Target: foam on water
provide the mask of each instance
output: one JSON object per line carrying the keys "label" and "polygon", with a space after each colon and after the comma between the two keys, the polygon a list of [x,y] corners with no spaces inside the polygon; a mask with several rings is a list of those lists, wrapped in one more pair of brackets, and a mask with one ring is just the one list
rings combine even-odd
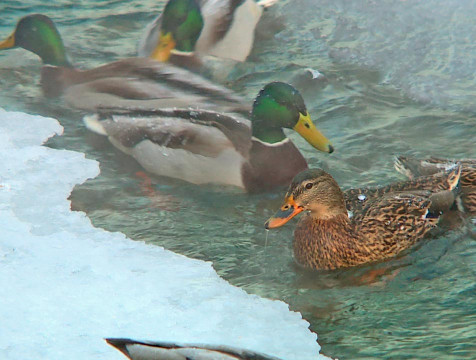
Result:
{"label": "foam on water", "polygon": [[103,337],[127,337],[155,340],[219,344],[250,349],[289,359],[325,359],[320,353],[315,334],[309,331],[308,324],[299,313],[289,311],[287,304],[250,295],[220,278],[209,263],[190,259],[158,247],[131,240],[120,233],[111,233],[93,227],[84,213],[71,211],[68,197],[74,185],[98,175],[99,167],[96,161],[85,159],[84,154],[65,150],[55,150],[40,145],[49,137],[62,133],[62,127],[53,119],[13,112],[0,112],[0,282],[3,292],[0,298],[0,314],[1,324],[0,351],[3,359],[118,359],[122,356],[104,343]]}

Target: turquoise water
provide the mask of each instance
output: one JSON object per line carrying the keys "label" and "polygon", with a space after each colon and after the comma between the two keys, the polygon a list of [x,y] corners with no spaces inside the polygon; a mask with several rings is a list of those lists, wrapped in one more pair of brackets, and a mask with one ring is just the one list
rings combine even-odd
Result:
{"label": "turquoise water", "polygon": [[[0,54],[0,107],[57,117],[65,128],[65,136],[52,139],[49,146],[82,151],[101,162],[101,175],[76,189],[72,196],[73,208],[86,211],[96,226],[123,232],[133,239],[156,244],[191,257],[212,261],[217,272],[227,280],[251,293],[288,302],[291,308],[302,312],[316,333],[325,354],[342,359],[476,359],[476,253],[474,224],[426,241],[414,250],[385,264],[343,271],[304,273],[293,264],[291,242],[294,223],[266,234],[263,224],[281,202],[282,191],[258,195],[246,195],[233,188],[214,186],[199,187],[171,179],[154,179],[154,198],[141,188],[140,167],[132,160],[117,151],[104,139],[86,131],[77,112],[65,110],[60,101],[44,102],[39,89],[39,60],[21,49]],[[396,3],[389,1],[329,1],[281,1],[277,8],[284,18],[285,29],[274,37],[259,42],[248,63],[238,66],[225,82],[251,100],[262,85],[271,80],[288,80],[296,77],[306,67],[317,69],[327,76],[327,82],[316,84],[302,83],[302,90],[312,117],[337,149],[332,155],[317,153],[295,134],[290,134],[312,166],[319,166],[330,172],[343,187],[385,184],[402,178],[393,168],[392,161],[395,154],[432,155],[446,157],[475,157],[476,33],[476,6],[470,1],[404,1]],[[86,68],[134,54],[136,43],[142,29],[162,7],[163,2],[130,0],[125,1],[58,1],[46,4],[42,1],[15,1],[3,1],[1,6],[0,33],[3,37],[10,33],[19,17],[32,12],[42,12],[52,17],[57,24],[74,63]],[[372,280],[368,273],[379,268],[384,275]]]}

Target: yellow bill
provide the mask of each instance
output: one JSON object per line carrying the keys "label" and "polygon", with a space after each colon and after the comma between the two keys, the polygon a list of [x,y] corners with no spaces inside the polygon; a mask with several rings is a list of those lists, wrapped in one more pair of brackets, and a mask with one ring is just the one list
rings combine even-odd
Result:
{"label": "yellow bill", "polygon": [[1,42],[0,43],[0,49],[10,49],[14,47],[15,47],[15,34],[13,33],[3,41]]}
{"label": "yellow bill", "polygon": [[164,62],[168,61],[171,55],[173,49],[175,48],[176,44],[171,32],[164,34],[161,32],[159,36],[159,40],[158,44],[150,56],[152,58],[159,61]]}
{"label": "yellow bill", "polygon": [[293,129],[298,133],[308,142],[315,148],[323,152],[332,153],[334,149],[330,142],[316,127],[312,121],[308,113],[304,114],[306,115],[301,114],[299,119],[297,123]]}

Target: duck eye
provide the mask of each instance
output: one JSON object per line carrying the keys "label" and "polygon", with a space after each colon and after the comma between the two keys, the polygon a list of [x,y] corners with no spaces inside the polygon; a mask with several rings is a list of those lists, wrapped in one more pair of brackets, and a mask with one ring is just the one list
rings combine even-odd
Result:
{"label": "duck eye", "polygon": [[306,189],[311,189],[313,187],[313,183],[308,183],[305,185]]}

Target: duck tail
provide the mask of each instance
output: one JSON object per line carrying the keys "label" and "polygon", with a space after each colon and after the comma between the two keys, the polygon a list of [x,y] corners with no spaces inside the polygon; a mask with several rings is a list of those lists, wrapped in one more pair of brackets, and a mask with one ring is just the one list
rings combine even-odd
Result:
{"label": "duck tail", "polygon": [[394,160],[394,166],[397,171],[403,175],[410,179],[413,179],[415,175],[415,168],[417,168],[417,164],[418,160],[414,158],[403,156],[397,156]]}
{"label": "duck tail", "polygon": [[92,115],[88,115],[84,116],[83,121],[86,127],[91,131],[101,135],[107,136],[107,133],[104,127],[100,122],[98,114],[94,114]]}
{"label": "duck tail", "polygon": [[461,176],[462,167],[461,163],[458,162],[454,164],[453,168],[450,169],[447,174],[447,181],[449,188],[449,190],[453,190],[456,189],[459,184],[459,183]]}
{"label": "duck tail", "polygon": [[137,343],[133,340],[125,338],[107,338],[105,339],[104,339],[108,344],[114,347],[120,351],[130,359],[132,359],[131,355],[130,354],[127,349],[127,345]]}

